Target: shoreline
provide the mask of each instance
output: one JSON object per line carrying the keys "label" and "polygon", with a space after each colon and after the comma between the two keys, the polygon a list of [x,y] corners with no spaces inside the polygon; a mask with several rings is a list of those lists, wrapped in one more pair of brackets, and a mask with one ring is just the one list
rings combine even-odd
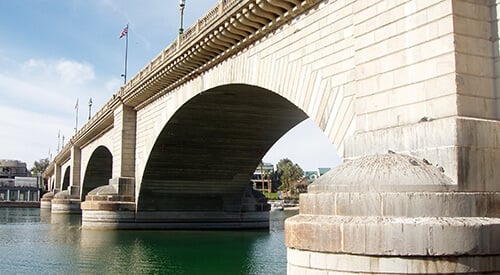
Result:
{"label": "shoreline", "polygon": [[0,207],[9,208],[40,208],[40,202],[38,201],[0,201]]}

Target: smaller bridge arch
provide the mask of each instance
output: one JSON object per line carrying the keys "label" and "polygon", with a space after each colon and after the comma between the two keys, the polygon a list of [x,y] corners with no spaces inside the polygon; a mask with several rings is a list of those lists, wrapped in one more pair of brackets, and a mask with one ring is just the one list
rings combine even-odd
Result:
{"label": "smaller bridge arch", "polygon": [[63,180],[62,178],[61,189],[58,191],[62,191],[67,190],[70,184],[70,176],[71,166],[67,166],[65,170]]}
{"label": "smaller bridge arch", "polygon": [[81,190],[81,201],[85,201],[85,197],[89,191],[100,186],[107,185],[109,180],[112,176],[112,169],[113,157],[111,151],[106,147],[101,145],[96,148],[93,152],[88,162],[86,167]]}

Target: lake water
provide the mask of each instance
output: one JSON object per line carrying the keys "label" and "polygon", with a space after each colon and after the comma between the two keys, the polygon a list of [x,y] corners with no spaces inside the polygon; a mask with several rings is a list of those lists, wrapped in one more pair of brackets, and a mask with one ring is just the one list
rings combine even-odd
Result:
{"label": "lake water", "polygon": [[297,211],[283,211],[271,212],[270,229],[265,231],[105,231],[81,229],[81,217],[77,215],[57,215],[43,209],[0,208],[0,274],[7,274],[218,274],[286,274],[286,248],[284,244],[284,219],[297,213]]}

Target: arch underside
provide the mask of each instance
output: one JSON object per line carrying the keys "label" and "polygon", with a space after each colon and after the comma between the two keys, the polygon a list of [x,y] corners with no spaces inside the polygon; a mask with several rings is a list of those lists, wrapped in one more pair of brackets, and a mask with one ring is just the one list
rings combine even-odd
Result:
{"label": "arch underside", "polygon": [[70,174],[71,166],[68,166],[65,170],[63,179],[60,192],[61,191],[63,191],[67,190],[70,184]]}
{"label": "arch underside", "polygon": [[245,85],[225,85],[206,91],[196,96],[181,107],[168,122],[158,137],[149,157],[141,183],[137,211],[209,211],[238,212],[245,211],[242,203],[252,175],[260,160],[277,140],[297,124],[307,118],[306,114],[286,99],[272,92],[258,87]]}
{"label": "arch underside", "polygon": [[93,153],[87,165],[83,182],[81,193],[81,200],[84,201],[86,196],[88,192],[100,186],[108,185],[109,180],[112,176],[112,154],[107,148],[103,146],[99,146]]}

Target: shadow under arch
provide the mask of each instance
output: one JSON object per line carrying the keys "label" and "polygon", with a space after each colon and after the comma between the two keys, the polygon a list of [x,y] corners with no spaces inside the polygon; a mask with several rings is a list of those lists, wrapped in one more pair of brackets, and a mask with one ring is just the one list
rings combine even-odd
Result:
{"label": "shadow under arch", "polygon": [[82,187],[81,197],[81,201],[85,201],[85,197],[88,193],[88,192],[100,186],[107,185],[112,176],[112,164],[113,158],[111,153],[109,149],[104,146],[98,146],[94,151],[87,165],[83,182]]}
{"label": "shadow under arch", "polygon": [[71,166],[68,166],[65,170],[63,180],[61,187],[61,190],[58,191],[63,191],[67,190],[70,184],[70,174]]}
{"label": "shadow under arch", "polygon": [[194,97],[178,109],[162,130],[153,147],[146,165],[139,192],[137,211],[211,211],[238,212],[242,211],[242,201],[253,173],[259,162],[276,141],[288,131],[307,117],[305,113],[285,98],[271,91],[259,87],[240,84],[231,84],[217,87],[206,91]]}

